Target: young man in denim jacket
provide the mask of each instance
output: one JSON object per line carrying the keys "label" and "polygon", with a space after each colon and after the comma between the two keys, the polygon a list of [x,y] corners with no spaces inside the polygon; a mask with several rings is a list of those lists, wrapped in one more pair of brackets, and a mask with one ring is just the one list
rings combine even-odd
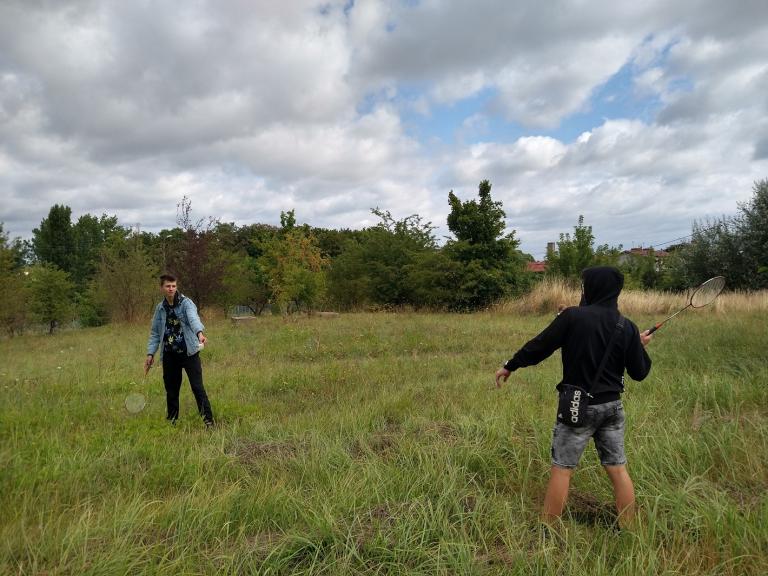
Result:
{"label": "young man in denim jacket", "polygon": [[[564,507],[572,474],[589,440],[593,438],[603,466],[612,483],[620,525],[629,522],[634,514],[634,488],[626,467],[624,444],[624,412],[620,397],[624,387],[624,370],[635,380],[643,380],[651,369],[651,360],[644,348],[652,338],[647,332],[640,333],[634,322],[625,319],[622,329],[617,327],[620,316],[616,302],[625,282],[620,270],[610,267],[587,268],[582,272],[583,289],[581,305],[563,309],[545,330],[524,345],[496,374],[496,385],[500,387],[513,371],[523,367],[538,364],[558,349],[562,349],[563,378],[560,384],[576,385],[588,390],[590,397],[586,423],[579,427],[569,427],[557,421],[553,434],[551,472],[543,507],[543,519],[548,522],[560,516]],[[615,330],[617,339],[610,352],[600,379],[590,386]]]}
{"label": "young man in denim jacket", "polygon": [[179,415],[179,395],[182,379],[182,369],[186,371],[200,413],[207,427],[213,426],[214,420],[210,403],[203,385],[202,370],[199,352],[204,346],[207,340],[203,332],[204,327],[198,315],[197,309],[192,300],[177,292],[177,278],[170,274],[160,275],[160,284],[164,299],[157,305],[152,322],[144,368],[146,374],[153,364],[155,354],[159,348],[162,365],[167,404],[167,419],[174,425]]}

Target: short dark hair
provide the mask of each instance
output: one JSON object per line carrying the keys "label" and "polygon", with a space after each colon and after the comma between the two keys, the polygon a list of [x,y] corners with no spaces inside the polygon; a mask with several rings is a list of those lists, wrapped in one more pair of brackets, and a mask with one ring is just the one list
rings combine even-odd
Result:
{"label": "short dark hair", "polygon": [[165,282],[177,282],[177,280],[176,276],[170,273],[163,273],[159,278],[161,287]]}

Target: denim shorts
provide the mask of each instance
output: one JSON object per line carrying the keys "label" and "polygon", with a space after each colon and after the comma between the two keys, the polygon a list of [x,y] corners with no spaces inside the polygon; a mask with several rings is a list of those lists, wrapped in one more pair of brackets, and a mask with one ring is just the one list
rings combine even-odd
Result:
{"label": "denim shorts", "polygon": [[607,403],[589,406],[587,410],[587,424],[581,427],[570,427],[558,422],[553,430],[552,451],[552,463],[563,468],[576,468],[590,438],[594,438],[596,448],[603,466],[611,466],[627,464],[624,448],[624,437],[625,417],[621,400],[615,400]]}

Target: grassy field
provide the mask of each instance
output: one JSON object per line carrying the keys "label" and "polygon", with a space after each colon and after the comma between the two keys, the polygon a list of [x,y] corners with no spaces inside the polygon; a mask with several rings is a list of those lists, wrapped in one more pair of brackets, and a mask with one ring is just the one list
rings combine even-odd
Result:
{"label": "grassy field", "polygon": [[[204,379],[220,426],[205,431],[185,379],[180,423],[174,428],[164,422],[164,392],[159,369],[140,382],[148,326],[87,329],[52,336],[32,335],[0,342],[0,574],[15,574],[767,574],[768,568],[768,319],[764,313],[687,312],[660,331],[649,348],[655,365],[646,382],[628,382],[624,400],[628,418],[627,451],[641,511],[634,531],[616,531],[609,483],[591,445],[576,474],[559,538],[545,535],[537,520],[550,462],[549,449],[559,371],[559,353],[539,366],[515,373],[503,390],[492,389],[492,373],[513,351],[547,324],[552,314],[534,317],[498,312],[471,315],[353,314],[330,318],[261,318],[237,327],[224,320],[208,323],[209,344],[203,352]],[[131,416],[122,405],[128,392],[144,390],[149,403],[143,412]],[[659,317],[634,317],[643,328]]]}

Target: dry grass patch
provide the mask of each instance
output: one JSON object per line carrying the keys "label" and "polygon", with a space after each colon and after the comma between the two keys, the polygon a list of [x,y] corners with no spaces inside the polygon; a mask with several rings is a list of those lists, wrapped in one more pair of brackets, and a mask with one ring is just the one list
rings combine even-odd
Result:
{"label": "dry grass patch", "polygon": [[234,444],[231,453],[237,460],[246,466],[249,470],[257,470],[260,464],[266,460],[275,461],[283,461],[295,458],[301,449],[301,445],[296,442],[288,441],[254,441],[242,439]]}
{"label": "dry grass patch", "polygon": [[[561,278],[544,278],[531,292],[517,299],[504,301],[495,306],[494,311],[521,315],[555,313],[562,308],[578,305],[581,297],[580,289]],[[661,315],[673,313],[689,302],[690,292],[675,293],[650,290],[624,290],[619,299],[619,307],[625,315]],[[710,306],[705,309],[711,313],[720,314],[735,312],[756,313],[768,311],[768,291],[763,290],[758,292],[725,292]]]}

